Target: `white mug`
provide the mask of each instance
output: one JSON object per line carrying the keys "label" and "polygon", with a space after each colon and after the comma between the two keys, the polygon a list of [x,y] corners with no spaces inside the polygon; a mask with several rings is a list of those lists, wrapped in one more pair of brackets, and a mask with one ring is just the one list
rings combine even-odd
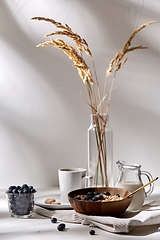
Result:
{"label": "white mug", "polygon": [[85,179],[87,170],[83,168],[63,168],[58,170],[59,184],[60,187],[61,203],[68,203],[68,193],[73,190],[86,187],[85,186]]}

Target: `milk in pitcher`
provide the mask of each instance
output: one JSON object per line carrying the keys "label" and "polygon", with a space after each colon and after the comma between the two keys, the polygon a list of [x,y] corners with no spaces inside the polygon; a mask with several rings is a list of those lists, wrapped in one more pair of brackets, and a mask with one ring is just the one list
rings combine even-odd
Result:
{"label": "milk in pitcher", "polygon": [[[145,196],[145,191],[146,190],[142,189],[141,190],[134,194],[132,199],[131,203],[128,208],[127,211],[139,211],[141,208],[144,202]],[[143,184],[139,182],[135,182],[129,181],[131,182],[118,182],[116,185],[116,187],[121,188],[128,190],[130,190],[132,192],[141,187],[142,185],[143,187]]]}

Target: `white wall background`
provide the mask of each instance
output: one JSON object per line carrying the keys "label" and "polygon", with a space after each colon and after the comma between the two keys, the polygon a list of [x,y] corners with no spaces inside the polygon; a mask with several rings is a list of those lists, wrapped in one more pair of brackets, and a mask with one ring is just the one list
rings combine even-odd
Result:
{"label": "white wall background", "polygon": [[139,32],[133,42],[134,46],[139,45],[148,46],[150,50],[139,50],[128,54],[129,59],[123,67],[117,74],[109,112],[110,118],[110,125],[113,130],[115,180],[118,172],[115,162],[119,159],[132,161],[141,163],[144,170],[150,171],[154,177],[160,176],[160,51],[160,0],[154,0],[31,0],[0,0],[0,108],[0,188],[5,188],[12,184],[21,184],[25,183],[32,184],[36,187],[54,186],[58,185],[57,169],[64,167],[87,167],[87,129],[90,123],[90,109],[81,97],[80,92],[86,97],[84,86],[71,62],[63,52],[51,46],[36,48],[37,44],[45,41],[44,35],[56,30],[54,26],[46,22],[30,21],[31,17],[38,16],[48,17],[67,24],[76,32],[86,39],[93,54],[102,91],[106,72],[110,61],[118,51],[120,51],[131,33],[140,25],[153,20],[158,22]]}

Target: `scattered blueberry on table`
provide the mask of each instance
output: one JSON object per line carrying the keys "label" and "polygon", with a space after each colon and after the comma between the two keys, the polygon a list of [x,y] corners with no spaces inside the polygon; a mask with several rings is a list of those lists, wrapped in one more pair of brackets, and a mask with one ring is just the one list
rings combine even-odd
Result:
{"label": "scattered blueberry on table", "polygon": [[21,185],[23,186],[10,186],[6,192],[6,193],[8,197],[8,204],[11,215],[11,216],[15,217],[26,216],[26,217],[30,215],[33,210],[34,204],[34,194],[36,191],[33,186],[29,186],[26,184]]}
{"label": "scattered blueberry on table", "polygon": [[90,235],[95,235],[95,230],[91,230],[89,231]]}
{"label": "scattered blueberry on table", "polygon": [[57,222],[57,218],[53,217],[51,217],[51,221],[52,223],[56,223]]}
{"label": "scattered blueberry on table", "polygon": [[57,227],[58,231],[63,231],[66,227],[67,226],[63,223],[60,223]]}

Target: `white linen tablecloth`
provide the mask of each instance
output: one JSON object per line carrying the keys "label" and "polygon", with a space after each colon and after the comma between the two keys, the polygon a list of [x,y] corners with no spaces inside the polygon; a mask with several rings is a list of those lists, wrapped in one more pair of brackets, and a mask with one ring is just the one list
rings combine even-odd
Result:
{"label": "white linen tablecloth", "polygon": [[160,224],[160,201],[153,201],[153,202],[146,204],[143,206],[141,211],[137,213],[126,212],[120,217],[119,218],[106,216],[94,216],[77,213],[73,210],[59,210],[55,211],[46,209],[38,206],[35,206],[35,207],[34,211],[39,214],[50,218],[50,217],[54,216],[55,217],[60,221],[69,222],[73,223],[86,224],[98,227],[106,231],[117,233],[127,233],[134,229],[135,227],[140,226],[152,225],[156,224]]}

